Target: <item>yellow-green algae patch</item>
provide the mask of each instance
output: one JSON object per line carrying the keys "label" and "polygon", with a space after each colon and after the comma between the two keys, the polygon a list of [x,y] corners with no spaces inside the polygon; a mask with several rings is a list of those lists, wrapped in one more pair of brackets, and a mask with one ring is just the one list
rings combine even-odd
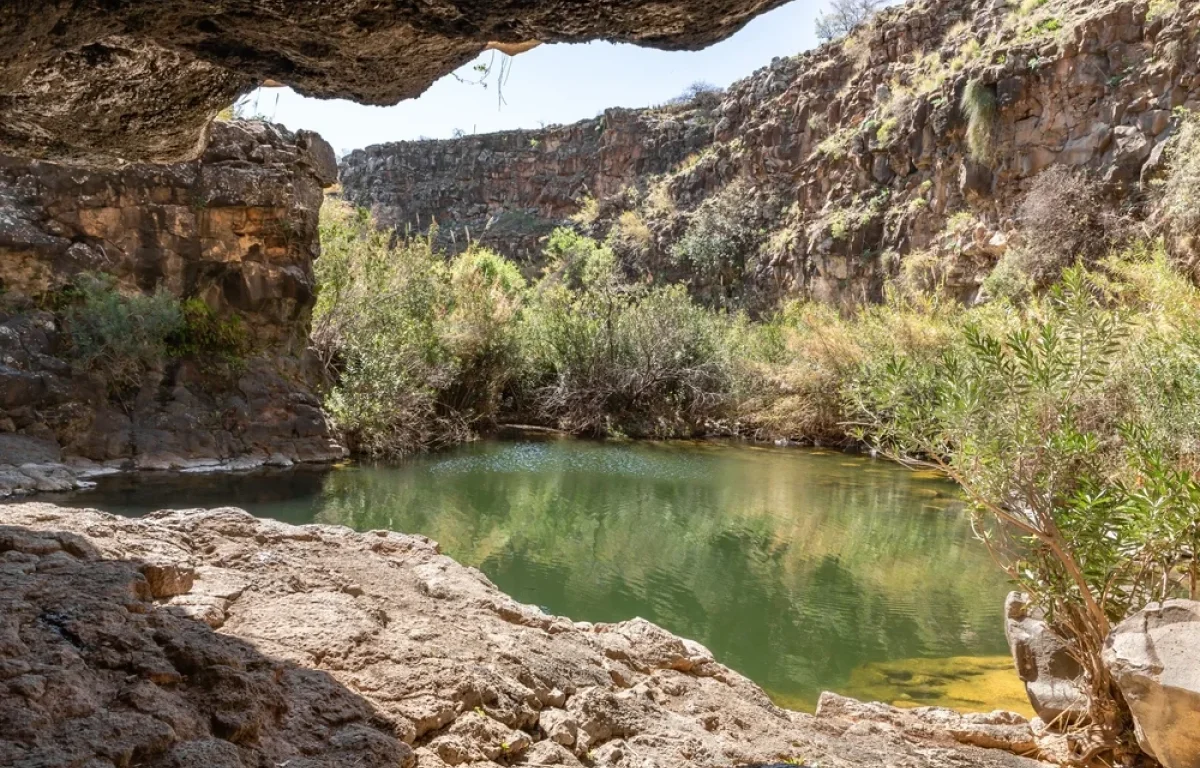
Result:
{"label": "yellow-green algae patch", "polygon": [[[1010,656],[962,657],[944,658],[918,658],[866,664],[853,670],[847,683],[835,692],[864,701],[877,701],[904,708],[927,706],[947,707],[960,712],[987,712],[998,709],[1016,712],[1027,717],[1034,716]],[[772,694],[771,698],[778,706],[801,711],[815,711],[816,701],[803,697]]]}

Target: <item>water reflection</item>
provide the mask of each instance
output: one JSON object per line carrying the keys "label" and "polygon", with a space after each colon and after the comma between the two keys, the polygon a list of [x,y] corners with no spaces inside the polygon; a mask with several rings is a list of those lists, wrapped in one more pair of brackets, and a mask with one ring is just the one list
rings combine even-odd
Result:
{"label": "water reflection", "polygon": [[1001,608],[1006,585],[980,545],[972,540],[951,484],[866,458],[709,444],[548,442],[484,443],[390,467],[361,466],[327,472],[115,484],[71,501],[134,513],[162,507],[236,505],[262,516],[422,533],[436,539],[450,556],[478,567],[513,597],[577,619],[615,621],[639,615],[706,644],[719,658],[791,704],[811,705],[820,689],[848,690],[853,672],[868,664],[918,658],[991,656],[1005,653]]}

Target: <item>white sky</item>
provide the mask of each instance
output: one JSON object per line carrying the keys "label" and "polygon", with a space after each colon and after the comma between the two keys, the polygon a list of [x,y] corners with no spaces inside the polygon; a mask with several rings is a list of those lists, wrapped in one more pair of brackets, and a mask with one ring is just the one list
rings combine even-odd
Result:
{"label": "white sky", "polygon": [[[609,106],[638,107],[661,103],[681,93],[691,83],[702,80],[723,87],[768,64],[773,57],[793,55],[815,46],[814,20],[829,0],[795,0],[753,20],[733,37],[699,52],[667,52],[607,42],[543,45],[512,59],[512,70],[503,89],[506,104],[498,108],[494,84],[485,89],[444,77],[418,98],[390,107],[369,107],[342,100],[319,100],[300,96],[289,89],[262,89],[250,98],[258,100],[250,109],[294,129],[303,128],[319,132],[339,154],[371,144],[424,137],[449,138],[455,129],[479,133],[516,128],[536,128],[542,124],[568,123],[595,116]],[[478,61],[486,61],[494,54],[484,53]],[[460,72],[470,77],[470,65]]]}

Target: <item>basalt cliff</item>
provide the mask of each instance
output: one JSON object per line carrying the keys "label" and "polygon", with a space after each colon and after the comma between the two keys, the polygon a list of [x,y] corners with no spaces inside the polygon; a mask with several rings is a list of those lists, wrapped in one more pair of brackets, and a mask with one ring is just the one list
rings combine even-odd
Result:
{"label": "basalt cliff", "polygon": [[[332,149],[314,133],[293,133],[262,123],[215,123],[211,141],[200,160],[176,165],[129,165],[119,170],[94,170],[0,157],[0,493],[23,489],[62,490],[99,471],[283,464],[340,457],[344,451],[330,439],[316,391],[323,377],[307,351],[309,319],[315,296],[312,263],[318,252],[317,219],[325,188],[337,179]],[[234,366],[213,366],[211,357],[186,350],[121,381],[78,359],[65,318],[70,313],[78,278],[90,274],[106,274],[114,280],[112,296],[164,293],[180,300],[198,300],[213,317],[235,321],[244,332],[245,349]]]}
{"label": "basalt cliff", "polygon": [[[1022,237],[1021,208],[1048,168],[1068,169],[1097,192],[1087,206],[1151,232],[1158,226],[1149,194],[1183,110],[1200,108],[1200,6],[1190,2],[1123,0],[1007,3],[995,0],[920,0],[887,11],[846,38],[801,55],[777,60],[723,92],[647,110],[615,109],[575,125],[437,141],[399,142],[353,152],[343,160],[341,174],[346,198],[375,212],[382,224],[420,233],[436,222],[440,239],[451,248],[478,241],[535,267],[540,241],[555,226],[572,223],[610,242],[631,270],[656,279],[688,281],[702,298],[764,310],[789,297],[848,303],[880,299],[885,280],[907,273],[941,282],[959,298],[974,299],[984,276]],[[1191,259],[1190,233],[1165,232],[1179,254]]]}

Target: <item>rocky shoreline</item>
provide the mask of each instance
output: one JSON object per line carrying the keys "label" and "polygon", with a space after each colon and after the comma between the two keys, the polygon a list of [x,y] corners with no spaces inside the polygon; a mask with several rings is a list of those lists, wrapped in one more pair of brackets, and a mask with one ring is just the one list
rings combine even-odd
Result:
{"label": "rocky shoreline", "polygon": [[258,519],[232,508],[156,513],[140,520],[28,502],[0,507],[0,762],[6,765],[252,766],[394,765],[430,768],[471,763],[513,765],[725,766],[787,762],[819,766],[1034,766],[1035,743],[1029,724],[1014,714],[966,715],[935,709],[904,711],[825,695],[816,716],[779,709],[754,683],[715,661],[706,649],[638,618],[612,625],[575,622],[509,599],[475,569],[459,565],[425,537],[320,525],[294,526]]}

